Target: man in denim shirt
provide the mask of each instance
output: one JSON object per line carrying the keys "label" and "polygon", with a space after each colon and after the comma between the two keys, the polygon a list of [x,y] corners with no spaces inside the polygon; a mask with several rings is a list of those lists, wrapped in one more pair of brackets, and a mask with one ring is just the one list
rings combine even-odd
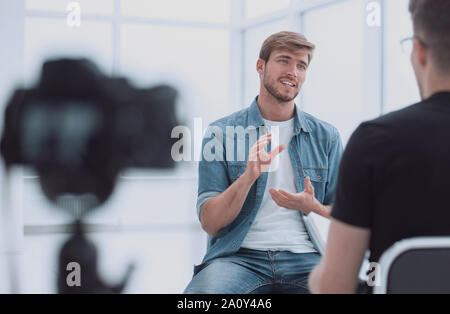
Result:
{"label": "man in denim shirt", "polygon": [[315,47],[300,34],[291,32],[280,32],[269,37],[263,44],[256,67],[260,77],[260,93],[250,107],[214,122],[209,127],[203,140],[202,159],[199,164],[199,185],[197,205],[198,215],[203,228],[209,234],[207,252],[202,263],[194,268],[194,276],[184,293],[308,293],[307,282],[309,273],[320,260],[320,256],[305,227],[302,217],[312,212],[329,217],[337,176],[338,166],[342,151],[342,144],[336,128],[302,111],[295,105],[294,100],[301,88]]}

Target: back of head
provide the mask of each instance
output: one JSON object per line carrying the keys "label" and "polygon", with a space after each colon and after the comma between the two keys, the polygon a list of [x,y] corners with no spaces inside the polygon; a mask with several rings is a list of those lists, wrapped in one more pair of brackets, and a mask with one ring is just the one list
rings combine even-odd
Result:
{"label": "back of head", "polygon": [[413,22],[414,32],[427,46],[431,52],[432,59],[437,68],[442,74],[447,76],[450,75],[450,0],[410,0],[409,10],[410,10]]}

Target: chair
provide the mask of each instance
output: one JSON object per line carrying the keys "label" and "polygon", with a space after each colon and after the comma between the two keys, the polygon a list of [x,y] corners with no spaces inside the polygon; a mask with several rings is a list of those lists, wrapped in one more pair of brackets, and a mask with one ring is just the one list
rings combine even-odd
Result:
{"label": "chair", "polygon": [[402,240],[396,243],[383,253],[379,262],[380,285],[374,287],[374,293],[381,294],[387,293],[392,294],[412,294],[423,293],[427,294],[440,293],[450,294],[450,237],[419,237]]}

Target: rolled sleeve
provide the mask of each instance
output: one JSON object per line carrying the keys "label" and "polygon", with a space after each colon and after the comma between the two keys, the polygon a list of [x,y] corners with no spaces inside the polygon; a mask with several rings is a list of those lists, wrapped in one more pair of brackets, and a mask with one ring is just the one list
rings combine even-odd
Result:
{"label": "rolled sleeve", "polygon": [[224,161],[225,151],[223,141],[223,134],[218,126],[209,126],[202,142],[202,157],[199,163],[198,173],[199,183],[198,182],[197,209],[198,218],[200,218],[200,212],[203,205],[207,200],[225,191],[230,186],[228,175],[226,162]]}
{"label": "rolled sleeve", "polygon": [[200,220],[200,214],[201,208],[205,202],[211,198],[216,196],[220,194],[222,192],[214,191],[207,191],[198,195],[197,202],[197,206],[196,204],[197,210],[197,215]]}

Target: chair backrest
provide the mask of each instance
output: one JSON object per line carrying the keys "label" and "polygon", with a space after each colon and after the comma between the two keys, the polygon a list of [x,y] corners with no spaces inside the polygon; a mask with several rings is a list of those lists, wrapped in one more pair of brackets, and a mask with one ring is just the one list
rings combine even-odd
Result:
{"label": "chair backrest", "polygon": [[450,237],[418,237],[402,240],[396,243],[383,253],[379,262],[380,285],[374,287],[374,293],[403,293],[407,294],[424,293],[441,293],[450,294]]}

